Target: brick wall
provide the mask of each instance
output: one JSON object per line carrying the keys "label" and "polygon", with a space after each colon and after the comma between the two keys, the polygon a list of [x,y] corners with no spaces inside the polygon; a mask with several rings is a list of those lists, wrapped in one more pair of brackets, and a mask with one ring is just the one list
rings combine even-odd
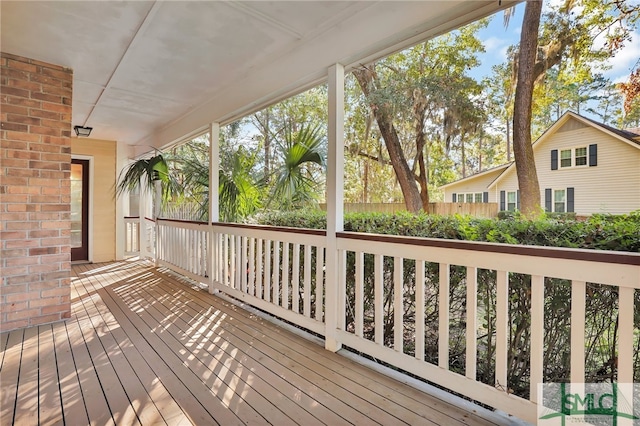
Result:
{"label": "brick wall", "polygon": [[0,278],[0,331],[53,322],[70,317],[70,186],[72,70],[57,66],[5,53],[0,53],[0,215]]}

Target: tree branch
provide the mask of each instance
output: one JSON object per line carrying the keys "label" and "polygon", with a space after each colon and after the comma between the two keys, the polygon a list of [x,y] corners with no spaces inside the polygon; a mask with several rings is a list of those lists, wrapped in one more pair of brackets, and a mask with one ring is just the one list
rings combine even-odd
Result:
{"label": "tree branch", "polygon": [[389,160],[382,158],[381,157],[372,155],[363,151],[359,151],[354,153],[356,154],[356,155],[373,160],[382,164],[392,166],[394,165]]}

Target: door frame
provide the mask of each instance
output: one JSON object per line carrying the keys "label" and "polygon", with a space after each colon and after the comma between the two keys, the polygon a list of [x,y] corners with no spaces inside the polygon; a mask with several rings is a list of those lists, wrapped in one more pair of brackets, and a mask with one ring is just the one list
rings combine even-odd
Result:
{"label": "door frame", "polygon": [[87,249],[87,261],[91,262],[93,259],[93,211],[93,197],[94,193],[93,189],[94,175],[94,156],[78,155],[72,154],[71,160],[81,160],[88,161],[88,185],[87,192],[88,196],[87,213],[88,228]]}

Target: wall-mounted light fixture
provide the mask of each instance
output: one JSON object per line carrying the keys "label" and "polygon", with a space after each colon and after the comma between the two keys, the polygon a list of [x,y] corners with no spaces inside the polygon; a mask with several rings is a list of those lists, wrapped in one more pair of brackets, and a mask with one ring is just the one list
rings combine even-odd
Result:
{"label": "wall-mounted light fixture", "polygon": [[92,127],[78,126],[74,126],[74,130],[77,136],[80,137],[89,137],[90,134],[93,128]]}

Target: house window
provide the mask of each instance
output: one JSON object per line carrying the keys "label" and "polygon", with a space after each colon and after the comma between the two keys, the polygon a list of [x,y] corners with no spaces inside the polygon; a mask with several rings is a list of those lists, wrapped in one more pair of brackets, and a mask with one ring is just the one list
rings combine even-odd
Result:
{"label": "house window", "polygon": [[483,201],[483,194],[484,193],[481,192],[477,193],[458,193],[456,197],[457,202],[462,203],[482,203]]}
{"label": "house window", "polygon": [[511,191],[507,192],[507,211],[514,211],[516,210],[517,202],[517,192],[515,191]]}
{"label": "house window", "polygon": [[585,147],[575,148],[575,166],[586,166],[587,164],[587,148]]}
{"label": "house window", "polygon": [[554,190],[554,202],[553,211],[556,212],[566,212],[566,190],[562,189],[564,190]]}
{"label": "house window", "polygon": [[[577,147],[579,148],[566,149],[560,151],[560,168],[567,168],[584,166],[588,166],[588,152],[586,147]],[[552,167],[553,170],[553,164]]]}
{"label": "house window", "polygon": [[561,155],[560,166],[563,168],[571,167],[572,165],[572,150],[568,149],[570,150],[561,150]]}

